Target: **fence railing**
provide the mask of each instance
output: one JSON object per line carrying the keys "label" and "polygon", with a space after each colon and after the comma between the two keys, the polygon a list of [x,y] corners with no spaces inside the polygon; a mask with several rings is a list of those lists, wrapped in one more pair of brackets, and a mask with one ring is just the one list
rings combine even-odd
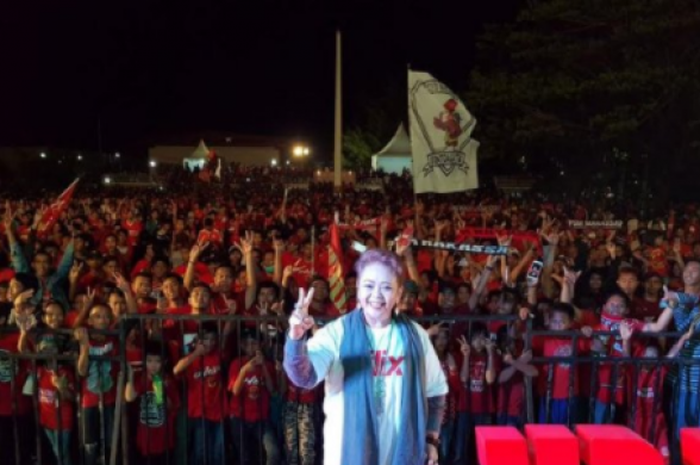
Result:
{"label": "fence railing", "polygon": [[[183,315],[125,315],[111,331],[89,331],[91,340],[86,376],[80,376],[76,369],[81,350],[77,343],[64,344],[63,352],[16,353],[17,334],[6,330],[0,333],[0,453],[0,464],[115,464],[322,463],[322,393],[302,391],[290,386],[281,367],[286,318],[273,316]],[[521,376],[524,398],[518,417],[525,423],[557,421],[569,425],[605,421],[623,423],[661,449],[666,443],[672,452],[678,452],[677,415],[687,410],[679,404],[682,389],[697,392],[697,387],[681,386],[679,372],[700,369],[700,360],[685,358],[610,356],[610,344],[620,343],[616,332],[595,332],[591,338],[605,340],[606,354],[599,355],[584,347],[592,341],[579,332],[533,331],[531,321],[523,322],[512,316],[440,316],[415,318],[423,327],[449,331],[451,348],[458,366],[461,362],[455,336],[472,334],[477,324],[494,341],[501,367],[506,367],[505,355],[535,348],[536,354],[527,363],[540,369],[538,377]],[[462,416],[475,419],[463,406],[447,414],[454,415],[443,433],[450,436],[452,446],[440,452],[452,458],[470,453],[455,448],[467,448],[477,422],[471,421],[466,432],[457,428]],[[509,406],[515,391],[500,389],[498,379],[495,386],[485,386],[494,402],[479,421],[499,422],[499,406]],[[35,330],[31,335],[35,348],[48,338],[69,340],[73,330]],[[242,368],[258,352],[266,373],[240,378]],[[655,346],[668,348],[679,333],[654,334]],[[473,397],[470,384],[453,397],[456,407],[459,395]],[[161,376],[144,377],[144,373],[157,367],[162,362]],[[565,396],[561,398],[563,376],[566,380]],[[546,355],[550,343],[556,350]],[[504,396],[496,405],[496,394]],[[320,327],[329,320],[318,319]],[[180,364],[177,377],[172,370]]]}

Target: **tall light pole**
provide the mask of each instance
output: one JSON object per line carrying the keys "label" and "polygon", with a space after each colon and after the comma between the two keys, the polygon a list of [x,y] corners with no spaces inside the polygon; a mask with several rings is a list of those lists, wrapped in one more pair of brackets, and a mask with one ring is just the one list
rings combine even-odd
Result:
{"label": "tall light pole", "polygon": [[335,126],[334,149],[334,188],[340,189],[342,181],[342,94],[342,83],[341,79],[342,75],[341,38],[341,33],[339,29],[336,32],[336,72],[335,95]]}

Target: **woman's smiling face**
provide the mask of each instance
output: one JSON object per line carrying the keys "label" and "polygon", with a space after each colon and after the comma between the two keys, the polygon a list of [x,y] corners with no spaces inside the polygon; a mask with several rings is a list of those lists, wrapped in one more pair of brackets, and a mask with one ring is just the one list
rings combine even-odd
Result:
{"label": "woman's smiling face", "polygon": [[361,306],[368,316],[374,319],[383,319],[390,315],[396,305],[398,296],[398,280],[396,275],[392,269],[382,263],[376,262],[370,264],[363,269],[358,281],[358,300]]}

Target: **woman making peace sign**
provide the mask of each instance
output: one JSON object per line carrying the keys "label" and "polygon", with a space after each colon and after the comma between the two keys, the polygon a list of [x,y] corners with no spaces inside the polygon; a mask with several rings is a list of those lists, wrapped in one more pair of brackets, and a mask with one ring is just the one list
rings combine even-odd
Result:
{"label": "woman making peace sign", "polygon": [[359,308],[325,326],[307,341],[304,334],[315,324],[307,311],[313,295],[312,289],[305,297],[302,289],[290,321],[290,328],[285,347],[284,367],[293,383],[304,389],[310,389],[325,379],[324,464],[332,465],[437,465],[440,426],[448,387],[438,359],[427,334],[420,326],[394,311],[400,295],[401,263],[394,253],[378,250],[370,250],[362,255],[357,263]]}

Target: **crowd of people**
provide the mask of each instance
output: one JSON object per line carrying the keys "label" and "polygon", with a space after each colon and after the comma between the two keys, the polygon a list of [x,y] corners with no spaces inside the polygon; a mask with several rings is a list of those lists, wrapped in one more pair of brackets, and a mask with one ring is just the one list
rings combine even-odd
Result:
{"label": "crowd of people", "polygon": [[[3,201],[0,273],[0,437],[9,438],[0,449],[0,463],[34,464],[43,449],[43,463],[109,463],[111,454],[126,454],[134,463],[253,464],[313,465],[323,462],[322,403],[329,386],[298,387],[283,370],[283,349],[289,316],[303,290],[314,289],[307,309],[318,327],[356,307],[358,283],[354,267],[363,250],[392,249],[401,260],[402,282],[396,312],[417,320],[427,330],[450,388],[438,443],[441,464],[473,464],[473,427],[486,424],[524,425],[529,415],[539,423],[617,423],[631,426],[670,460],[680,426],[699,426],[700,345],[694,331],[700,320],[700,221],[694,205],[683,205],[659,217],[642,217],[632,210],[534,198],[476,195],[413,197],[408,176],[396,177],[382,190],[347,190],[339,194],[327,185],[310,185],[308,189],[287,189],[267,174],[262,182],[252,173],[234,190],[200,183],[195,194],[169,190],[144,195],[110,190],[78,192],[49,230],[37,228],[50,200],[27,197]],[[339,283],[329,275],[329,228],[334,223],[341,227],[343,278]],[[449,244],[500,244],[506,255],[488,255],[457,251]],[[387,376],[403,373],[402,362],[375,352],[376,371]],[[114,425],[121,427],[127,447],[114,450]],[[342,283],[347,304],[339,309],[331,295]],[[444,245],[430,248],[411,246],[413,237]]]}

